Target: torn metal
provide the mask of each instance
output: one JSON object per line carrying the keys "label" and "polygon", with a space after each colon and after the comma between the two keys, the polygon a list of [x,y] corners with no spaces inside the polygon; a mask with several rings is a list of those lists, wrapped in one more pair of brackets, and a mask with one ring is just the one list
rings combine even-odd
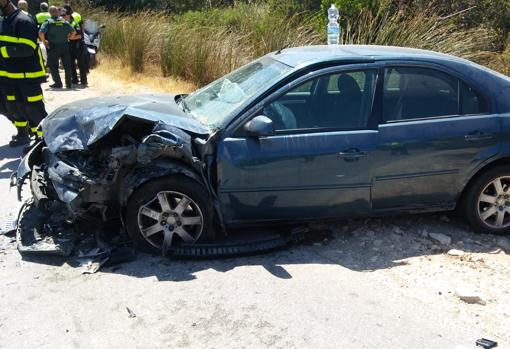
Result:
{"label": "torn metal", "polygon": [[[33,201],[19,218],[41,220],[56,217],[59,222],[66,221],[71,226],[78,221],[91,222],[99,227],[115,222],[122,225],[122,213],[130,196],[136,188],[151,179],[178,173],[190,177],[212,191],[213,186],[207,182],[211,177],[207,166],[209,154],[203,154],[202,149],[214,149],[205,146],[209,139],[209,129],[183,111],[175,101],[176,95],[129,96],[98,98],[81,101],[67,105],[58,109],[43,121],[44,141],[34,146],[21,162],[11,184],[17,186],[20,201],[24,182],[29,182]],[[35,228],[19,227],[20,252],[26,253],[39,251],[70,255],[69,247],[59,239],[51,240],[49,230],[58,230],[61,235],[67,228],[54,222],[43,225],[34,223]]]}

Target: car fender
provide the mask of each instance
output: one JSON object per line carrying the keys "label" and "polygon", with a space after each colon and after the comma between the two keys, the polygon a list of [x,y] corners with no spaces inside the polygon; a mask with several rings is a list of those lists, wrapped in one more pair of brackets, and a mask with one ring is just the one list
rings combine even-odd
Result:
{"label": "car fender", "polygon": [[502,161],[506,158],[509,164],[510,162],[510,154],[504,153],[498,153],[497,155],[487,159],[479,164],[475,167],[464,177],[460,187],[459,193],[457,197],[457,200],[461,198],[463,194],[470,184],[479,174],[492,167],[497,163]]}
{"label": "car fender", "polygon": [[43,142],[39,142],[32,147],[29,151],[21,160],[16,171],[12,173],[11,178],[11,187],[17,186],[17,192],[18,200],[22,202],[21,194],[23,185],[26,179],[31,174],[33,166],[37,163],[42,163],[42,156]]}
{"label": "car fender", "polygon": [[189,166],[181,162],[173,160],[164,159],[151,162],[150,164],[136,167],[127,175],[124,178],[120,184],[119,197],[119,202],[121,207],[125,207],[130,197],[136,189],[145,183],[153,179],[171,175],[184,175],[194,180],[208,190],[207,187],[199,174]]}

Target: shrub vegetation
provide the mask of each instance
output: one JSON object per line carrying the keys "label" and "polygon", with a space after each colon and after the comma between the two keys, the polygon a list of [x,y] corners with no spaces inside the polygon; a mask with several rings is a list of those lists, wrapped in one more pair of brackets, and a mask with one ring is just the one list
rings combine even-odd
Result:
{"label": "shrub vegetation", "polygon": [[[195,0],[164,1],[160,0],[114,1],[101,1],[97,0],[82,9],[87,15],[107,25],[103,35],[102,49],[104,54],[115,56],[136,72],[143,72],[147,64],[158,65],[163,75],[180,77],[200,85],[205,84],[255,58],[283,47],[326,43],[326,12],[333,1],[327,0],[269,0],[263,1]],[[487,64],[508,74],[509,53],[506,49],[510,24],[510,0],[454,0],[450,1],[430,0],[334,0],[341,13],[341,39],[343,44],[372,44],[417,47],[452,54]]]}

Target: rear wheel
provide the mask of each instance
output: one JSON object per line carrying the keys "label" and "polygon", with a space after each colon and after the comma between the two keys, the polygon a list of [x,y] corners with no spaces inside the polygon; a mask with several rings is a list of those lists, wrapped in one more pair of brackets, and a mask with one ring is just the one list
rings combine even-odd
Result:
{"label": "rear wheel", "polygon": [[184,176],[173,176],[153,180],[143,185],[134,192],[129,201],[126,212],[126,221],[127,231],[134,243],[140,250],[151,253],[158,253],[165,252],[173,245],[182,243],[191,244],[198,242],[205,242],[214,240],[213,219],[213,211],[207,191],[197,182]]}
{"label": "rear wheel", "polygon": [[510,233],[510,166],[506,165],[491,169],[479,176],[472,184],[468,190],[464,207],[464,211],[467,219],[474,229],[479,232],[499,234],[506,234]]}

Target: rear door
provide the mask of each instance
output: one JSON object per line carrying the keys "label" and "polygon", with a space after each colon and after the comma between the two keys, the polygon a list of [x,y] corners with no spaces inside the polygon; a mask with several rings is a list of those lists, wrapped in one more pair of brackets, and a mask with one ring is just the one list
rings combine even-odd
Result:
{"label": "rear door", "polygon": [[449,207],[453,205],[468,173],[483,161],[497,154],[499,149],[497,136],[500,129],[499,121],[496,115],[490,113],[488,101],[481,92],[447,72],[428,67],[406,66],[389,66],[385,69],[382,93],[382,120],[379,126],[379,138],[374,156],[377,160],[373,173],[372,205],[375,210],[420,208],[442,206]]}

